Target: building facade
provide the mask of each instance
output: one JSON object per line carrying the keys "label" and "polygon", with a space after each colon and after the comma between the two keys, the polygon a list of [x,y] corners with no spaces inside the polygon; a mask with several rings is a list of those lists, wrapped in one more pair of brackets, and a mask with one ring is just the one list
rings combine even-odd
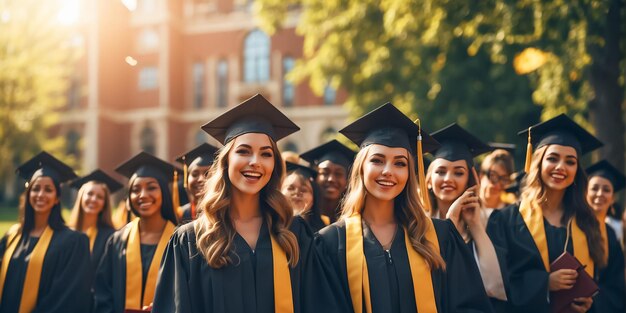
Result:
{"label": "building facade", "polygon": [[83,2],[85,15],[76,40],[84,49],[83,57],[78,63],[68,95],[68,105],[56,130],[68,140],[67,152],[76,155],[80,161],[82,175],[98,167],[111,172],[117,165],[143,149],[171,162],[176,156],[203,142],[218,144],[199,127],[238,103],[257,93],[262,94],[301,127],[301,131],[281,141],[281,149],[302,152],[325,141],[345,124],[347,113],[341,104],[346,98],[345,93],[326,88],[323,96],[316,96],[306,83],[292,84],[285,77],[302,53],[303,39],[294,32],[298,17],[297,9],[291,12],[284,28],[271,36],[262,31],[251,9],[252,1],[236,0],[90,0]]}

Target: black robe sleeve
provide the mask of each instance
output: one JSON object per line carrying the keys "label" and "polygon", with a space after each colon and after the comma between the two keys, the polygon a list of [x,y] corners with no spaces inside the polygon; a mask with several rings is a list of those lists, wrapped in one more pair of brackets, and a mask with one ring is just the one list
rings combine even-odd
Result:
{"label": "black robe sleeve", "polygon": [[545,268],[536,246],[520,214],[518,205],[512,205],[499,211],[494,211],[490,217],[487,228],[487,232],[495,247],[499,260],[504,260],[500,264],[508,300],[507,312],[549,312],[548,293],[548,287],[549,274]]}
{"label": "black robe sleeve", "polygon": [[600,290],[597,296],[593,298],[592,312],[601,313],[621,313],[625,312],[625,306],[624,302],[625,296],[625,289],[624,256],[620,245],[612,228],[607,225],[607,231],[609,254],[608,263],[605,268],[600,269],[599,276],[599,286]]}
{"label": "black robe sleeve", "polygon": [[97,270],[94,285],[94,312],[101,313],[121,313],[124,311],[125,299],[125,279],[126,281],[125,251],[126,241],[123,237],[126,227],[132,226],[130,224],[117,231],[110,237],[106,244],[103,255]]}

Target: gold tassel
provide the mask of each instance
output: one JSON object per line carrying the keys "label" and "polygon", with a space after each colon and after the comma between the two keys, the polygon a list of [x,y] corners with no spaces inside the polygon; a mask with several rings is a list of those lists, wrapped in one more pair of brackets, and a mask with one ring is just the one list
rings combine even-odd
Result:
{"label": "gold tassel", "polygon": [[186,162],[186,156],[184,156],[182,157],[183,163],[183,182],[184,188],[187,189],[188,187],[187,181],[188,177],[188,166]]}
{"label": "gold tassel", "polygon": [[417,149],[418,171],[418,181],[423,205],[426,212],[431,212],[431,205],[426,184],[425,177],[425,173],[423,157],[422,138],[421,131],[421,124],[419,119],[416,120],[418,126]]}
{"label": "gold tassel", "polygon": [[180,203],[178,187],[178,174],[175,168],[174,170],[174,177],[172,187],[172,202],[174,211],[177,216],[178,219],[180,219],[182,215],[181,216]]}
{"label": "gold tassel", "polygon": [[533,153],[532,149],[533,149],[531,141],[531,128],[533,127],[529,127],[528,132],[528,139],[526,155],[525,166],[525,172],[528,173],[529,173],[532,160],[532,153]]}

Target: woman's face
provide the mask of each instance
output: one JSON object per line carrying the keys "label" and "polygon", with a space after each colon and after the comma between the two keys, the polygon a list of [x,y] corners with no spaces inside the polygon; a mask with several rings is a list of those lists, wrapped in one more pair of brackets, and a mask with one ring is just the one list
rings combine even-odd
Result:
{"label": "woman's face", "polygon": [[546,150],[543,158],[541,161],[541,179],[545,186],[549,189],[557,191],[563,191],[573,183],[575,178],[578,164],[577,152],[574,148],[567,146],[563,146],[554,144],[556,145],[549,145]]}
{"label": "woman's face", "polygon": [[437,199],[444,202],[453,202],[468,188],[469,176],[469,169],[465,160],[450,161],[440,158],[433,160],[431,165],[432,169],[429,185]]}
{"label": "woman's face", "polygon": [[158,182],[155,178],[149,177],[137,177],[130,188],[130,201],[132,206],[137,212],[141,218],[151,217],[156,214],[160,214],[162,203],[162,191]]}
{"label": "woman's face", "polygon": [[104,206],[106,194],[104,187],[100,184],[88,183],[85,187],[83,194],[82,193],[81,205],[83,212],[87,214],[93,214],[97,215],[101,212]]}
{"label": "woman's face", "polygon": [[481,176],[480,178],[481,182],[480,187],[481,188],[480,193],[482,200],[486,203],[499,203],[501,195],[506,186],[510,183],[510,173],[508,173],[502,164],[495,163],[485,172],[481,172]]}
{"label": "woman's face", "polygon": [[409,175],[409,163],[408,153],[405,148],[392,148],[376,144],[370,146],[363,165],[363,174],[364,184],[367,191],[367,196],[371,196],[379,200],[388,201],[395,199],[405,188]]}
{"label": "woman's face", "polygon": [[238,136],[234,140],[233,146],[228,155],[228,176],[233,187],[240,192],[247,194],[257,194],[269,181],[273,172],[275,164],[274,153],[270,139],[267,135],[258,133],[249,133]]}
{"label": "woman's face", "polygon": [[211,166],[201,166],[192,164],[189,168],[189,172],[187,180],[189,190],[190,194],[194,197],[196,201],[202,196],[204,185],[207,179],[207,173]]}
{"label": "woman's face", "polygon": [[313,190],[311,182],[300,175],[296,173],[292,173],[287,176],[283,182],[281,190],[282,194],[286,196],[290,201],[295,213],[301,213],[310,210],[313,204]]}
{"label": "woman's face", "polygon": [[606,214],[609,208],[614,202],[614,192],[612,183],[607,179],[603,177],[599,176],[594,176],[589,179],[587,194],[587,201],[596,213]]}
{"label": "woman's face", "polygon": [[347,172],[346,168],[329,160],[321,162],[318,166],[318,175],[316,180],[322,192],[323,198],[332,201],[336,201],[340,199],[347,186]]}
{"label": "woman's face", "polygon": [[42,176],[35,179],[32,183],[30,190],[28,199],[30,204],[34,210],[34,214],[49,214],[54,206],[59,202],[57,195],[56,188],[53,181],[50,177]]}

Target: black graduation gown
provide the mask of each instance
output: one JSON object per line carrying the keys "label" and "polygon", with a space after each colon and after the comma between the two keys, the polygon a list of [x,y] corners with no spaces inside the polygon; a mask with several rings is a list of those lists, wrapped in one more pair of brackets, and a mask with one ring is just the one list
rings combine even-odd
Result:
{"label": "black graduation gown", "polygon": [[[112,234],[106,244],[105,250],[97,270],[94,286],[94,291],[95,305],[94,312],[101,313],[121,313],[124,311],[126,290],[126,253],[127,239],[124,235],[127,227],[132,227],[131,223]],[[141,250],[142,258],[142,269],[144,273],[142,285],[142,291],[144,286],[150,264],[155,260],[151,257],[146,260],[144,253],[150,249],[156,249],[156,246],[152,247],[148,247],[144,245],[139,246],[143,246]],[[150,251],[153,255],[155,251]]]}
{"label": "black graduation gown", "polygon": [[[518,204],[514,204],[498,211],[494,211],[490,217],[487,228],[487,232],[499,255],[500,264],[508,300],[505,312],[550,312],[550,306],[548,301],[549,291],[549,274],[546,270],[539,251],[520,213]],[[567,236],[567,228],[553,226],[544,219],[544,226],[549,255],[549,262],[551,263],[560,256],[563,252]],[[569,253],[574,254],[572,240],[570,240],[567,247]]]}
{"label": "black graduation gown", "polygon": [[[243,238],[239,235],[235,235],[233,259],[240,262],[235,265],[229,265],[219,269],[211,268],[196,247],[196,238],[194,230],[195,222],[182,226],[175,232],[167,246],[156,289],[153,313],[170,313],[174,312],[195,313],[205,312],[234,313],[274,313],[273,263],[271,241],[267,224],[264,222],[257,240],[256,250],[252,251]],[[346,312],[347,305],[342,298],[335,295],[335,291],[339,288],[336,280],[320,261],[314,248],[312,233],[301,217],[294,217],[290,229],[298,239],[300,258],[297,265],[290,269],[290,273],[295,313],[314,312]]]}
{"label": "black graduation gown", "polygon": [[[41,275],[36,306],[32,312],[60,313],[75,312],[89,312],[90,302],[90,282],[89,241],[87,236],[81,233],[73,231],[66,227],[54,232],[44,258]],[[18,312],[28,261],[24,259],[31,254],[38,239],[25,237],[20,241],[14,252],[7,271],[0,309],[0,313],[14,313]],[[0,258],[4,255],[7,245],[8,238],[6,234],[0,243]]]}
{"label": "black graduation gown", "polygon": [[608,263],[606,267],[600,269],[598,279],[600,291],[593,301],[592,311],[599,313],[621,313],[625,312],[625,289],[624,256],[619,242],[616,237],[614,230],[608,225],[606,225],[609,251]]}
{"label": "black graduation gown", "polygon": [[92,272],[94,276],[100,261],[104,254],[106,244],[111,235],[115,232],[114,228],[103,225],[98,227],[98,231],[93,247],[91,254]]}
{"label": "black graduation gown", "polygon": [[179,224],[180,225],[186,224],[191,222],[194,220],[191,215],[191,204],[189,203],[187,203],[180,208],[182,213],[181,216],[181,218]]}
{"label": "black graduation gown", "polygon": [[[451,222],[447,220],[433,220],[440,247],[440,252],[446,263],[446,271],[437,270],[432,272],[432,279],[437,309],[439,313],[466,312],[492,312],[478,269],[471,253]],[[373,313],[402,312],[416,312],[413,284],[405,242],[403,229],[399,227],[395,236],[388,254],[382,247],[368,227],[363,222],[363,248],[367,263],[368,270],[372,310]],[[341,292],[349,304],[350,308],[349,312],[353,311],[347,276],[346,255],[346,234],[345,221],[341,220],[321,230],[317,239],[317,247],[327,258],[336,275],[341,281],[342,288],[336,292]]]}

